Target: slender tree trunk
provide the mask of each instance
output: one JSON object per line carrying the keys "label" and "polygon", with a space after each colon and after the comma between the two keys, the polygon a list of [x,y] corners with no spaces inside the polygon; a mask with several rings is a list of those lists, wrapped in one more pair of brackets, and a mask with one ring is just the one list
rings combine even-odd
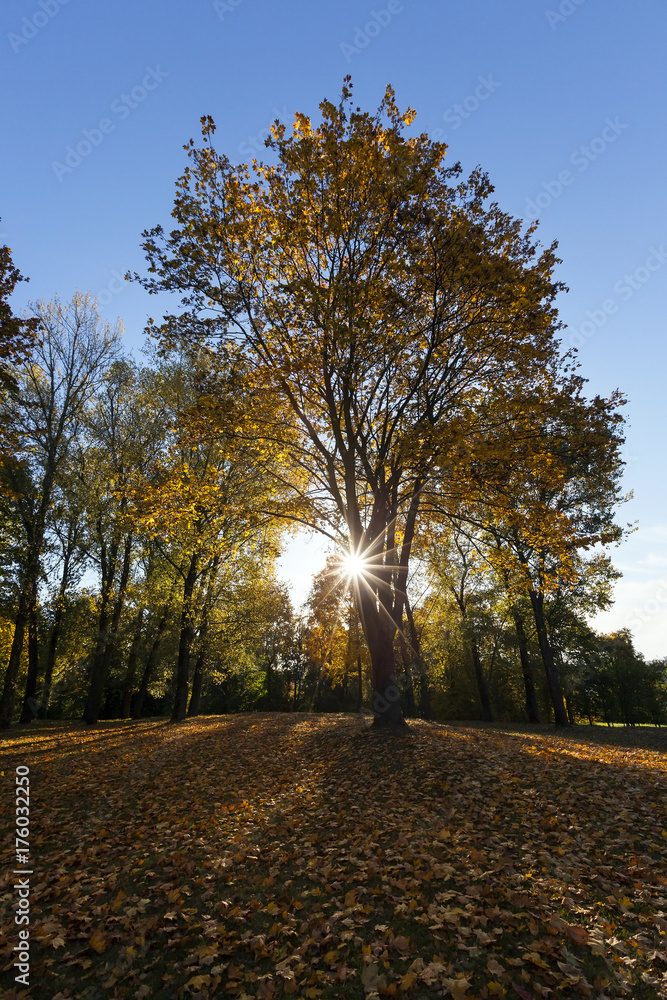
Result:
{"label": "slender tree trunk", "polygon": [[[415,704],[414,702],[413,679],[411,667],[412,656],[403,630],[399,629],[398,634],[401,657],[405,681],[403,685],[403,690],[404,696],[408,695],[407,704],[407,715],[414,714]],[[410,700],[409,694],[413,695]]]}
{"label": "slender tree trunk", "polygon": [[[89,722],[95,713],[91,713],[88,719],[89,706],[93,707],[95,700],[99,709],[103,685],[100,681],[104,650],[106,646],[111,614],[111,602],[112,590],[116,572],[118,549],[118,539],[113,538],[109,548],[102,538],[100,549],[101,579],[100,608],[95,649],[92,658],[89,690],[87,702],[83,714],[83,720]],[[101,523],[98,522],[98,532],[102,533]]]}
{"label": "slender tree trunk", "polygon": [[38,704],[36,696],[39,666],[38,625],[37,618],[37,589],[35,585],[31,601],[30,615],[28,625],[28,669],[22,709],[19,723],[28,724],[37,716]]}
{"label": "slender tree trunk", "polygon": [[19,605],[15,619],[13,639],[8,664],[5,675],[2,697],[0,701],[0,728],[8,728],[11,723],[14,701],[16,682],[18,676],[25,634],[30,618],[30,599],[29,594],[22,590],[19,599]]}
{"label": "slender tree trunk", "polygon": [[537,635],[541,654],[545,669],[550,696],[554,712],[555,725],[568,725],[569,721],[564,703],[563,694],[551,646],[549,642],[543,610],[543,596],[531,588],[529,593],[536,624]]}
{"label": "slender tree trunk", "polygon": [[493,718],[490,695],[487,682],[476,641],[472,638],[471,645],[471,651],[476,681],[481,705],[483,721],[492,722]]}
{"label": "slender tree trunk", "polygon": [[[50,458],[43,481],[41,501],[36,515],[22,518],[26,536],[26,548],[25,571],[14,626],[14,631],[8,664],[6,669],[2,695],[0,699],[0,728],[10,727],[13,710],[16,682],[18,677],[26,630],[29,626],[32,610],[36,603],[38,581],[40,577],[41,563],[46,516],[49,509],[55,471],[55,465]],[[31,660],[29,652],[29,665]]]}
{"label": "slender tree trunk", "polygon": [[420,712],[421,717],[425,719],[432,719],[431,695],[426,667],[422,654],[420,636],[417,630],[412,607],[406,593],[405,600],[405,605],[410,641],[415,654],[420,688],[419,694]]}
{"label": "slender tree trunk", "polygon": [[308,711],[312,713],[315,709],[319,695],[324,669],[325,661],[320,663],[315,688],[311,698]]}
{"label": "slender tree trunk", "polygon": [[110,578],[106,604],[104,610],[104,619],[101,611],[99,633],[95,656],[92,666],[89,692],[83,716],[84,720],[91,726],[98,722],[102,696],[113,654],[115,642],[122,613],[131,564],[132,536],[128,535],[125,540],[122,569],[116,599],[112,605],[111,594],[114,573]]}
{"label": "slender tree trunk", "polygon": [[145,608],[141,607],[135,621],[132,641],[128,657],[128,661],[126,673],[123,685],[121,708],[121,718],[126,719],[130,717],[131,698],[134,682],[139,651],[141,643]]}
{"label": "slender tree trunk", "polygon": [[158,656],[163,637],[167,627],[171,605],[170,599],[163,607],[162,613],[158,623],[155,635],[145,663],[139,688],[134,704],[131,704],[131,718],[138,719],[142,717],[143,707]]}
{"label": "slender tree trunk", "polygon": [[192,688],[187,713],[188,717],[193,717],[199,715],[203,677],[203,669],[205,654],[205,648],[203,644],[198,654],[193,675],[192,684]]}
{"label": "slender tree trunk", "polygon": [[203,682],[203,673],[208,641],[209,616],[213,601],[214,587],[221,557],[216,553],[211,564],[206,585],[206,592],[202,604],[199,634],[200,650],[196,661],[192,684],[192,689],[187,713],[188,717],[197,716],[200,711],[201,694]]}
{"label": "slender tree trunk", "polygon": [[539,713],[532,666],[529,655],[527,637],[521,616],[516,607],[512,606],[512,613],[517,637],[525,691],[526,703],[526,711],[529,723],[540,723]]}
{"label": "slender tree trunk", "polygon": [[39,717],[43,719],[47,718],[51,694],[53,673],[55,666],[58,644],[65,608],[65,593],[67,582],[63,587],[64,573],[55,607],[53,623],[51,629],[46,655],[44,677],[38,713]]}
{"label": "slender tree trunk", "polygon": [[487,681],[482,664],[472,624],[468,614],[468,599],[464,594],[464,582],[462,582],[460,591],[452,587],[453,592],[459,608],[463,625],[470,643],[470,648],[474,671],[481,707],[482,721],[493,722],[493,715],[489,690]]}
{"label": "slender tree trunk", "polygon": [[53,673],[55,666],[59,637],[65,610],[65,597],[69,583],[73,557],[78,543],[80,532],[80,523],[78,517],[78,512],[75,512],[68,525],[66,542],[63,547],[63,558],[60,582],[54,610],[54,617],[47,648],[43,682],[38,713],[39,718],[47,718],[51,694]]}
{"label": "slender tree trunk", "polygon": [[357,707],[357,711],[361,713],[363,701],[363,688],[362,665],[361,656],[357,655],[357,674],[358,684]]}
{"label": "slender tree trunk", "polygon": [[52,687],[53,672],[55,667],[58,643],[64,612],[64,595],[59,595],[54,612],[54,617],[46,653],[45,671],[38,712],[38,718],[47,719]]}
{"label": "slender tree trunk", "polygon": [[105,653],[111,616],[111,610],[109,604],[109,595],[103,595],[98,624],[98,636],[92,662],[88,696],[83,715],[83,720],[92,725],[97,722],[104,684]]}
{"label": "slender tree trunk", "polygon": [[418,664],[420,691],[419,700],[421,718],[428,720],[433,719],[433,712],[431,700],[431,690],[426,665],[421,655],[418,660]]}
{"label": "slender tree trunk", "polygon": [[192,598],[197,577],[199,556],[196,552],[191,555],[188,571],[184,579],[183,598],[176,677],[176,686],[174,704],[171,717],[173,721],[184,721],[186,717],[189,685],[189,674],[191,650],[195,632],[194,627],[192,603]]}

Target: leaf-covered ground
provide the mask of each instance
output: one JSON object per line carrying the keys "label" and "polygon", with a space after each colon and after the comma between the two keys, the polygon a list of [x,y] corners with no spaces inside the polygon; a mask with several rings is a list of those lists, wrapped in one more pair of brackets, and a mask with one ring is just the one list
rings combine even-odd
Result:
{"label": "leaf-covered ground", "polygon": [[[327,998],[648,997],[667,997],[667,754],[658,747],[646,749],[646,729],[631,735],[636,747],[619,746],[628,734],[581,727],[562,735],[550,727],[509,731],[414,722],[404,736],[376,733],[359,717],[267,714],[205,718],[173,726],[160,720],[104,724],[92,730],[76,725],[42,724],[6,735],[2,748],[3,879],[0,888],[4,997],[85,998],[277,997]],[[31,989],[13,992],[13,793],[15,765],[30,765],[32,866]]]}

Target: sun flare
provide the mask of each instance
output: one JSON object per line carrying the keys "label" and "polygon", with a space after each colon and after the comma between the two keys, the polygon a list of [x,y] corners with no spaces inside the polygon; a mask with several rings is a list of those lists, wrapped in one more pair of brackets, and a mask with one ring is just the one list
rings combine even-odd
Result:
{"label": "sun flare", "polygon": [[342,568],[345,575],[350,579],[359,579],[364,573],[367,567],[364,558],[357,554],[353,553],[349,553],[342,561]]}

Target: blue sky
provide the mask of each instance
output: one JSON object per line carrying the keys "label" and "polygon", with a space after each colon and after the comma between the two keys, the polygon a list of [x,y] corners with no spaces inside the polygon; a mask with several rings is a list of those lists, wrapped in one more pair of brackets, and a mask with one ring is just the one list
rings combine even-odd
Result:
{"label": "blue sky", "polygon": [[[128,270],[143,270],[140,235],[144,228],[169,221],[175,182],[186,163],[182,145],[199,134],[199,117],[210,113],[217,123],[216,146],[237,162],[251,158],[276,115],[289,121],[296,109],[317,117],[320,100],[337,98],[345,73],[352,73],[357,104],[375,110],[388,82],[394,86],[400,106],[416,108],[418,125],[450,143],[449,156],[467,171],[479,163],[490,174],[500,206],[517,217],[540,218],[540,241],[559,240],[560,277],[571,290],[559,300],[565,342],[577,344],[590,391],[606,394],[618,387],[629,396],[626,485],[635,495],[619,514],[623,522],[639,520],[639,529],[612,555],[623,572],[614,609],[595,620],[602,631],[631,625],[638,648],[648,656],[667,655],[667,516],[664,510],[665,487],[663,386],[667,355],[664,332],[667,267],[666,136],[665,123],[667,8],[662,0],[633,4],[618,0],[348,0],[278,3],[265,0],[117,0],[112,4],[80,0],[9,0],[0,11],[3,158],[0,167],[0,232],[30,283],[14,295],[15,310],[32,298],[70,297],[76,288],[97,293],[105,318],[123,317],[128,348],[139,349],[146,317],[157,311],[157,300],[119,279]],[[321,546],[301,541],[285,563],[298,601],[321,560]]]}

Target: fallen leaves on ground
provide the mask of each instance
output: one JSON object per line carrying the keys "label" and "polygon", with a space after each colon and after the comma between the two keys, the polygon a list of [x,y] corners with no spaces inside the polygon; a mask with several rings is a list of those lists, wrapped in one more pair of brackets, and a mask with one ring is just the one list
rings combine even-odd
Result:
{"label": "fallen leaves on ground", "polygon": [[10,734],[3,742],[3,844],[10,845],[14,766],[29,763],[31,792],[31,990],[12,992],[14,878],[8,864],[0,884],[1,956],[7,995],[65,1000],[208,998],[406,998],[667,997],[667,757],[661,752],[588,739],[584,726],[562,735],[550,727],[511,732],[414,722],[405,734],[375,732],[358,716],[270,714],[201,718],[177,726],[158,721],[105,724],[95,729],[54,723]]}

